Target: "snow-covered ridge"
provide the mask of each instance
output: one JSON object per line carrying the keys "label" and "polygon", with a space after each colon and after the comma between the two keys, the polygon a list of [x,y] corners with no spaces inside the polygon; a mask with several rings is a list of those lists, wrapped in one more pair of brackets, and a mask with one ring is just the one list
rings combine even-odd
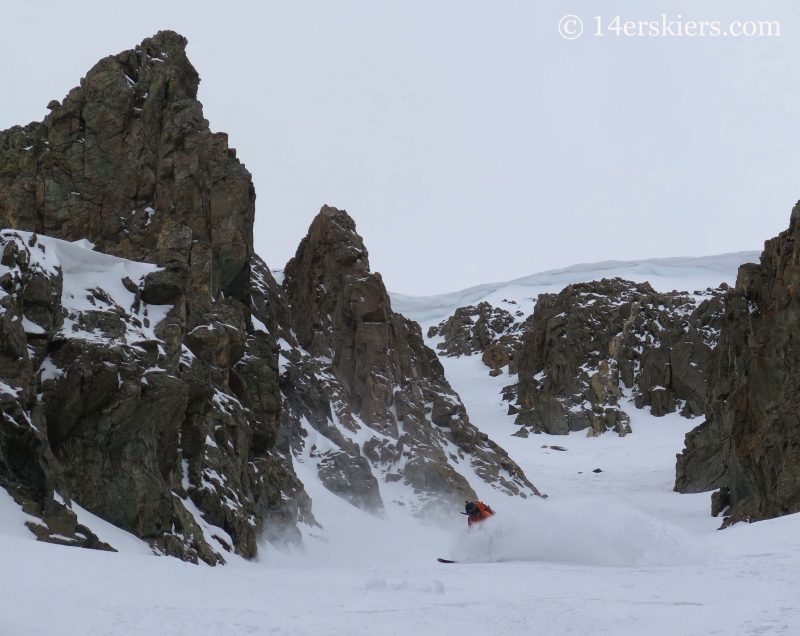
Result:
{"label": "snow-covered ridge", "polygon": [[[451,315],[456,308],[486,300],[496,306],[501,306],[503,298],[514,299],[518,302],[525,299],[535,299],[539,293],[556,293],[570,284],[608,278],[619,277],[639,283],[647,281],[658,291],[690,291],[718,286],[722,282],[734,285],[739,265],[758,262],[761,251],[744,251],[713,256],[661,258],[627,261],[608,261],[586,264],[577,264],[564,268],[545,271],[510,281],[482,284],[454,292],[431,296],[414,296],[390,292],[393,310],[421,323],[440,319]],[[530,307],[521,307],[527,314],[532,308],[532,302]]]}

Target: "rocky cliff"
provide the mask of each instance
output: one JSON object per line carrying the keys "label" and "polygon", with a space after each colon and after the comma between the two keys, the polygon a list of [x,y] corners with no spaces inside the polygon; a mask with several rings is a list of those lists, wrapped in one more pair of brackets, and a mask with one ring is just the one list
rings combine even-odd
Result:
{"label": "rocky cliff", "polygon": [[[476,496],[466,476],[474,475],[509,494],[524,496],[539,493],[505,451],[471,424],[464,405],[445,379],[442,367],[434,352],[425,346],[419,325],[392,311],[390,300],[379,274],[370,272],[368,254],[351,218],[343,211],[325,206],[314,220],[295,256],[286,266],[283,288],[295,333],[284,337],[287,360],[287,431],[297,431],[292,441],[298,459],[316,464],[318,476],[326,487],[366,510],[381,511],[388,496],[420,514],[440,503],[457,504]],[[320,436],[315,444],[307,444],[301,422],[307,422]],[[405,485],[407,489],[387,488],[384,484]]]}
{"label": "rocky cliff", "polygon": [[637,284],[619,279],[604,279],[596,282],[569,285],[558,294],[539,295],[530,329],[526,331],[519,357],[519,423],[550,434],[561,434],[588,429],[591,435],[612,429],[623,436],[630,431],[630,416],[619,406],[624,389],[629,389],[638,408],[649,407],[653,415],[660,416],[679,409],[685,417],[701,413],[706,390],[706,373],[710,352],[715,345],[721,318],[721,291],[657,293],[647,283]]}
{"label": "rocky cliff", "polygon": [[611,429],[623,436],[631,432],[629,416],[620,405],[623,397],[631,397],[636,408],[647,408],[658,417],[677,410],[687,418],[702,414],[706,394],[709,360],[716,343],[722,321],[724,287],[706,291],[657,293],[647,283],[639,284],[617,278],[570,285],[557,294],[540,294],[530,316],[485,303],[459,308],[452,316],[429,329],[427,338],[438,340],[436,346],[444,356],[481,354],[492,375],[500,375],[505,367],[509,375],[518,374],[518,382],[503,389],[503,399],[509,401],[509,415],[516,414],[520,428],[515,434],[526,438],[529,432],[560,434],[584,430],[593,436]]}
{"label": "rocky cliff", "polygon": [[678,457],[675,490],[682,492],[698,492],[720,488],[712,499],[712,514],[726,513],[728,524],[740,520],[758,520],[800,511],[800,421],[798,407],[800,392],[800,366],[797,347],[800,340],[800,253],[797,248],[800,237],[800,202],[792,211],[789,228],[766,243],[759,263],[740,266],[736,287],[727,291],[719,344],[712,355],[704,422],[686,436],[686,448]]}
{"label": "rocky cliff", "polygon": [[512,496],[539,494],[506,453],[471,424],[462,402],[448,384],[435,354],[423,344],[419,326],[394,313],[379,275],[370,273],[366,250],[347,213],[324,207],[288,267],[282,286],[253,250],[254,191],[250,176],[222,133],[211,133],[196,94],[200,78],[185,55],[186,39],[174,32],[160,32],[132,50],[101,60],[61,102],[52,101],[45,121],[0,132],[0,480],[31,517],[29,527],[41,540],[111,550],[78,517],[86,510],[148,541],[156,552],[216,565],[231,551],[251,559],[261,538],[277,543],[301,541],[298,522],[316,525],[308,496],[293,467],[297,461],[333,493],[375,514],[394,502],[418,513],[475,496],[469,480],[483,479]]}
{"label": "rocky cliff", "polygon": [[[212,133],[196,98],[199,76],[185,55],[186,40],[173,32],[161,32],[134,49],[100,61],[62,102],[52,101],[46,120],[0,133],[0,222],[6,229],[6,318],[15,337],[2,340],[9,366],[3,377],[15,399],[16,417],[3,419],[3,484],[42,508],[73,499],[91,512],[151,542],[156,549],[188,560],[222,561],[226,550],[254,557],[258,533],[268,524],[292,533],[302,486],[272,450],[278,433],[281,412],[276,341],[271,334],[253,327],[250,294],[255,195],[250,176],[221,133]],[[94,252],[77,253],[42,238],[42,234],[66,241],[86,239],[114,262],[96,263],[96,281],[80,276],[81,259],[97,259]],[[65,274],[72,279],[68,304],[62,302]],[[28,450],[35,439],[40,448],[33,468]],[[153,263],[145,272],[132,261]]]}

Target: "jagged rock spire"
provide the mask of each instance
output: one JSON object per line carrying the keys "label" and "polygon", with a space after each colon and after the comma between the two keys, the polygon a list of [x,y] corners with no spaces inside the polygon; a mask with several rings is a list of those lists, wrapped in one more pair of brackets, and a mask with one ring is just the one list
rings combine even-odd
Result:
{"label": "jagged rock spire", "polygon": [[465,475],[474,472],[506,493],[527,495],[538,493],[504,451],[471,424],[464,405],[448,383],[435,352],[425,345],[419,325],[392,311],[390,300],[380,275],[370,271],[367,251],[351,217],[345,212],[325,205],[312,223],[294,258],[287,265],[283,284],[299,345],[316,360],[317,374],[324,378],[337,427],[337,438],[370,437],[361,445],[338,447],[319,466],[320,477],[332,483],[355,481],[332,469],[341,454],[368,459],[368,464],[358,463],[359,474],[365,474],[367,468],[382,484],[401,480],[419,495],[419,510],[440,501],[457,502],[476,497]]}

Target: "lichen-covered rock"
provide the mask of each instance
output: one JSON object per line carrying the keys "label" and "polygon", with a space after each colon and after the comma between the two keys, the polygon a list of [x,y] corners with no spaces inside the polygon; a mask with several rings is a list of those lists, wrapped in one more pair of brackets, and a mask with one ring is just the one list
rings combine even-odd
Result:
{"label": "lichen-covered rock", "polygon": [[800,340],[800,261],[798,247],[800,236],[800,202],[793,209],[788,229],[766,243],[759,263],[740,266],[736,287],[726,292],[725,311],[718,345],[711,358],[708,396],[705,407],[706,420],[686,437],[686,448],[678,457],[675,489],[680,492],[699,492],[719,488],[723,489],[715,501],[715,511],[720,512],[724,506],[730,506],[726,525],[739,520],[760,520],[800,511],[800,357],[797,344]]}
{"label": "lichen-covered rock", "polygon": [[[286,266],[283,288],[296,338],[288,334],[281,343],[287,366],[281,381],[286,397],[286,431],[296,431],[291,441],[299,461],[315,461],[320,479],[328,489],[377,514],[385,506],[379,485],[401,481],[412,489],[415,497],[407,503],[418,512],[442,502],[450,504],[476,496],[463,473],[474,474],[509,494],[539,494],[508,455],[470,423],[465,407],[445,379],[443,369],[434,352],[425,345],[418,325],[393,312],[380,274],[370,272],[367,252],[351,218],[343,211],[325,206],[314,220],[295,257]],[[308,442],[304,421],[315,431],[314,442]]]}

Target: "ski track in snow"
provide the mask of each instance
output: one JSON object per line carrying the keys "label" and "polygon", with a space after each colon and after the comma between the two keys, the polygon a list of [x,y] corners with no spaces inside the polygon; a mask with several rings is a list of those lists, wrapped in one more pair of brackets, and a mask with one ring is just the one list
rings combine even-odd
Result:
{"label": "ski track in snow", "polygon": [[[633,434],[621,439],[609,432],[599,437],[531,435],[527,440],[510,436],[516,429],[498,392],[515,379],[504,374],[492,379],[477,355],[458,358],[441,358],[450,381],[466,405],[472,421],[507,450],[549,500],[515,498],[501,494],[473,476],[471,484],[499,513],[481,528],[467,533],[463,517],[453,510],[452,526],[425,525],[404,514],[402,504],[387,507],[385,518],[372,517],[332,495],[315,479],[312,462],[296,462],[297,470],[313,500],[315,516],[325,529],[303,527],[305,551],[282,551],[265,544],[256,563],[230,556],[228,566],[214,568],[151,555],[143,542],[79,509],[80,519],[121,552],[109,553],[38,543],[23,525],[28,518],[5,491],[0,490],[0,551],[5,576],[0,577],[1,635],[151,635],[200,636],[224,634],[306,635],[461,634],[478,629],[490,635],[576,635],[653,636],[799,634],[800,514],[716,532],[721,520],[710,517],[710,494],[682,495],[673,492],[675,456],[682,448],[684,434],[700,422],[671,415],[657,419],[630,406]],[[699,289],[733,281],[734,267],[707,276],[646,274],[657,289]],[[530,285],[504,286],[482,297],[496,304],[515,299],[528,314],[533,305]],[[435,557],[456,557],[461,563],[438,564]],[[392,499],[391,484],[381,484],[383,497]],[[442,317],[434,315],[423,324],[423,332]],[[562,445],[566,452],[541,446]]]}

